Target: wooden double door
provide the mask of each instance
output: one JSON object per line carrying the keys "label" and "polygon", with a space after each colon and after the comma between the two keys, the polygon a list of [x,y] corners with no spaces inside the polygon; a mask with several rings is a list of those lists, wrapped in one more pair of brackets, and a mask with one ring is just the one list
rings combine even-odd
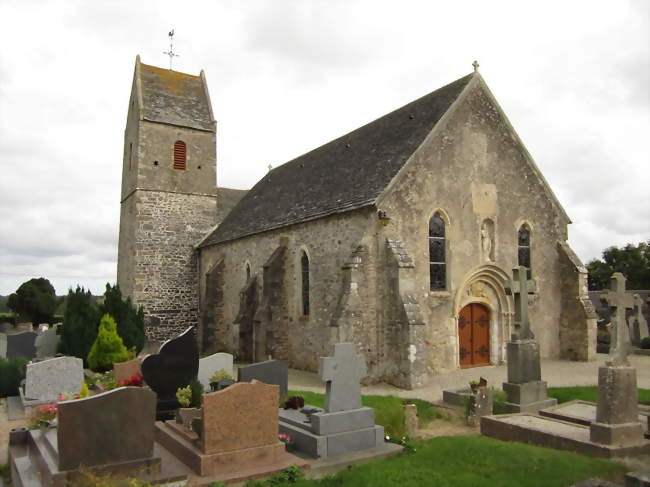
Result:
{"label": "wooden double door", "polygon": [[471,303],[462,308],[459,314],[458,326],[459,342],[459,350],[460,364],[461,368],[473,367],[489,365],[490,361],[489,335],[490,329],[490,314],[488,308],[481,304],[475,303]]}

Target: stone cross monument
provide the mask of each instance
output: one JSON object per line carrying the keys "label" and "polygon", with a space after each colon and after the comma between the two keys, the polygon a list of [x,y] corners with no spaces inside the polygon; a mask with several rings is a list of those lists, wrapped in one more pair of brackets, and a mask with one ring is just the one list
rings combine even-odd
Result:
{"label": "stone cross monument", "polygon": [[527,279],[527,268],[523,266],[513,268],[513,280],[506,282],[506,293],[514,296],[515,308],[515,324],[513,333],[511,337],[512,341],[534,339],[534,335],[531,330],[528,315],[528,294],[532,294],[536,292],[536,281]]}
{"label": "stone cross monument", "polygon": [[633,308],[633,297],[625,293],[626,280],[622,273],[617,272],[612,275],[610,283],[610,291],[603,297],[608,303],[612,312],[611,319],[613,330],[611,335],[610,350],[607,365],[615,366],[624,365],[629,366],[628,356],[630,344],[629,333],[626,321],[626,308]]}
{"label": "stone cross monument", "polygon": [[598,401],[595,421],[590,424],[590,440],[600,444],[624,446],[631,446],[643,443],[643,431],[638,415],[636,369],[630,366],[627,356],[629,345],[629,335],[626,322],[626,308],[632,308],[631,296],[625,294],[625,278],[622,274],[617,272],[612,276],[610,291],[605,298],[613,309],[612,322],[615,327],[609,356],[605,366],[599,368],[598,375]]}
{"label": "stone cross monument", "polygon": [[633,298],[634,308],[634,314],[632,326],[634,339],[633,341],[638,345],[645,338],[649,336],[648,324],[643,312],[644,301],[639,294],[634,294]]}
{"label": "stone cross monument", "polygon": [[515,327],[507,346],[508,382],[503,383],[503,389],[507,395],[506,408],[511,412],[531,412],[536,413],[541,409],[554,405],[558,401],[548,398],[546,390],[546,382],[541,380],[541,369],[539,345],[534,339],[534,335],[531,330],[528,315],[528,295],[534,293],[536,289],[535,282],[527,278],[527,267],[520,266],[513,269],[513,279],[506,283],[506,292],[514,297],[515,309]]}
{"label": "stone cross monument", "polygon": [[340,343],[334,345],[334,357],[322,357],[319,368],[321,380],[326,381],[326,387],[325,412],[343,411],[361,408],[361,388],[360,381],[367,373],[366,365],[364,357],[356,353],[356,346],[352,343]]}

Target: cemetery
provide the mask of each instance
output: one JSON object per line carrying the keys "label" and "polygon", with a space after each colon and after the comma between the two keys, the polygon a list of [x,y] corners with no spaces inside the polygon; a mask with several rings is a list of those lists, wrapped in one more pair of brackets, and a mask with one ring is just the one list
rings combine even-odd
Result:
{"label": "cemetery", "polygon": [[[320,357],[318,374],[311,374],[308,391],[295,388],[291,370],[281,360],[271,359],[255,363],[239,363],[225,351],[200,357],[193,326],[166,341],[134,356],[125,353],[114,321],[103,316],[101,330],[88,354],[97,372],[90,371],[81,358],[59,353],[62,326],[4,326],[0,339],[2,358],[24,364],[23,378],[15,394],[5,399],[6,412],[0,421],[11,427],[0,454],[7,454],[4,484],[15,486],[46,486],[89,485],[105,477],[139,479],[140,485],[264,485],[264,478],[274,478],[275,485],[308,485],[327,474],[336,474],[337,485],[433,485],[416,479],[444,482],[456,468],[454,485],[483,485],[474,478],[489,478],[501,485],[573,485],[530,481],[501,466],[499,455],[526,471],[526,459],[545,454],[540,475],[553,479],[584,479],[600,476],[620,481],[619,485],[647,485],[650,460],[650,378],[644,369],[640,373],[644,387],[637,388],[637,370],[631,362],[648,365],[646,356],[630,360],[631,332],[637,330],[640,318],[626,319],[626,312],[639,310],[637,298],[625,292],[625,278],[620,274],[613,275],[610,292],[601,294],[609,305],[613,330],[609,356],[599,367],[591,365],[593,387],[574,388],[564,396],[545,379],[545,367],[527,315],[527,296],[535,287],[522,267],[515,268],[506,289],[514,303],[514,326],[506,350],[508,357],[501,386],[492,371],[480,369],[463,385],[461,381],[435,395],[429,387],[404,394],[377,386],[361,386],[367,373],[366,359],[354,343],[336,343],[328,356]],[[459,464],[454,451],[492,456],[490,463],[476,467]],[[120,357],[108,370],[101,365],[103,356]],[[560,465],[570,458],[571,470],[562,473]]]}

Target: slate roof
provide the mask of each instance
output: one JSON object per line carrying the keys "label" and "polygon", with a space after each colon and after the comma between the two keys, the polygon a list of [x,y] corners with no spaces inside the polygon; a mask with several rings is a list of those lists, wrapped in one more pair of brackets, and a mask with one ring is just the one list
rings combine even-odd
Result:
{"label": "slate roof", "polygon": [[140,82],[143,107],[143,116],[145,120],[210,131],[215,131],[207,90],[201,76],[195,76],[140,63]]}
{"label": "slate roof", "polygon": [[413,153],[417,149],[472,78],[470,74],[368,124],[305,154],[272,170],[254,186],[224,220],[199,246],[203,247],[307,221],[372,205]]}
{"label": "slate roof", "polygon": [[217,190],[217,221],[219,224],[246,194],[249,190],[242,190],[223,187],[218,187]]}

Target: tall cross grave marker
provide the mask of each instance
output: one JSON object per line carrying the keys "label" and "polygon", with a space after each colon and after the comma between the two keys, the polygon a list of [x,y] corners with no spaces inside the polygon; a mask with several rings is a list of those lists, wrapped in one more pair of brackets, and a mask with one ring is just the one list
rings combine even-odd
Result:
{"label": "tall cross grave marker", "polygon": [[326,381],[326,387],[325,412],[344,411],[361,408],[361,389],[360,380],[368,373],[364,357],[356,352],[356,346],[352,343],[340,343],[334,345],[333,357],[321,357],[319,370],[321,380]]}
{"label": "tall cross grave marker", "polygon": [[506,293],[514,296],[515,308],[515,318],[514,331],[511,337],[512,341],[534,339],[534,335],[531,330],[528,318],[528,295],[536,292],[536,284],[534,280],[529,280],[527,276],[527,268],[523,266],[513,268],[513,279],[506,283]]}
{"label": "tall cross grave marker", "polygon": [[630,344],[629,332],[626,321],[626,308],[633,308],[633,297],[625,293],[626,280],[622,273],[617,272],[612,275],[610,282],[610,291],[604,297],[612,310],[611,321],[614,328],[611,339],[609,356],[607,361],[607,365],[618,366],[629,366],[628,355]]}

